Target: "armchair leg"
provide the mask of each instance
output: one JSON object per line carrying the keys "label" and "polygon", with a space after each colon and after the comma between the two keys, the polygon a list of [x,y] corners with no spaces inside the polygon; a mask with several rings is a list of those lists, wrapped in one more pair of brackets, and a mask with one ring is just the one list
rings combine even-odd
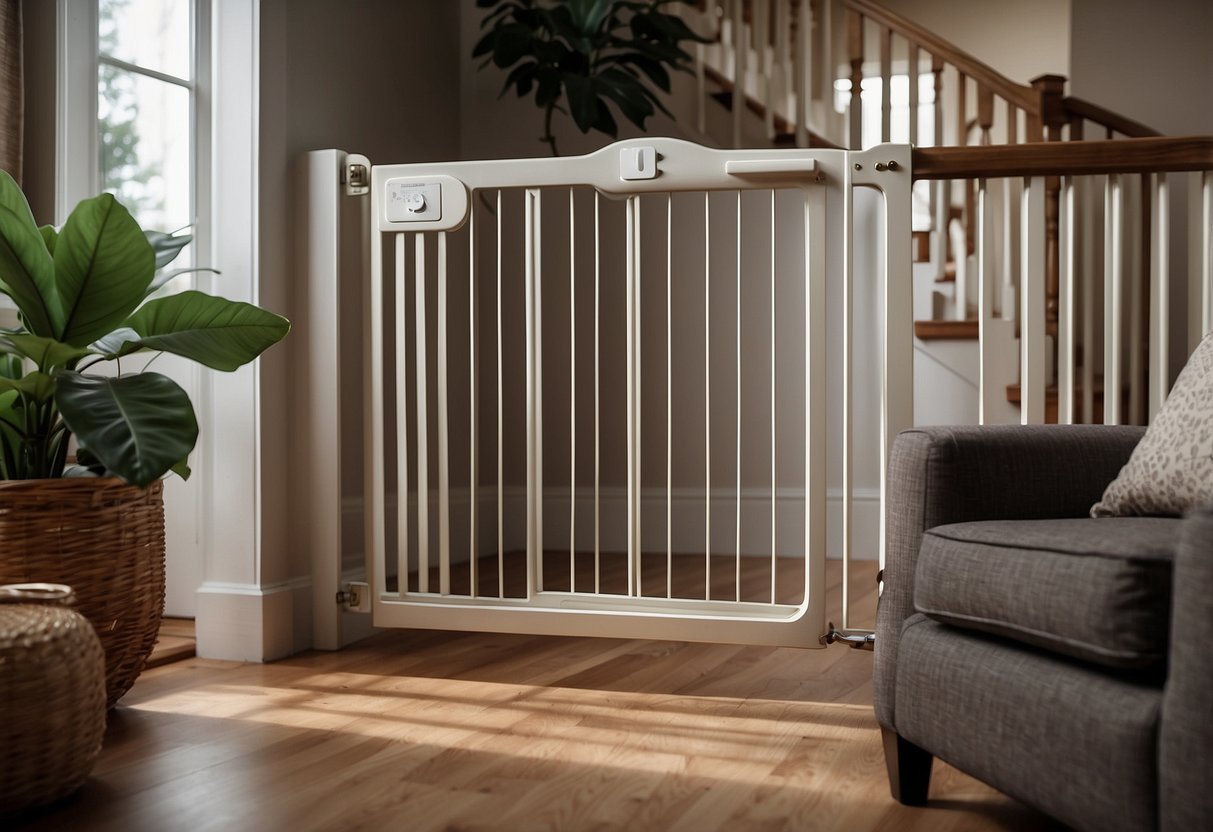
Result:
{"label": "armchair leg", "polygon": [[904,805],[918,806],[925,805],[927,802],[933,755],[904,739],[894,732],[882,727],[881,732],[890,787],[893,798]]}

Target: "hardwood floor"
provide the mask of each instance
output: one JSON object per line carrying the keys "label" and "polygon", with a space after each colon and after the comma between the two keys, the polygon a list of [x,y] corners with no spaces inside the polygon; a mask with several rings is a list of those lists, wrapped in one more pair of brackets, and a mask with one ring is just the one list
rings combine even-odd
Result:
{"label": "hardwood floor", "polygon": [[[817,650],[684,643],[392,630],[338,653],[311,652],[262,666],[193,658],[146,671],[110,717],[105,747],[90,780],[72,800],[16,821],[22,830],[443,830],[596,829],[657,830],[1035,830],[1053,828],[1045,818],[938,762],[929,808],[903,808],[889,798],[879,735],[871,710],[871,655],[839,646]],[[870,613],[875,601],[873,564],[862,564],[855,604]]]}
{"label": "hardwood floor", "polygon": [[148,658],[145,667],[152,668],[194,657],[195,653],[195,629],[193,619],[165,617],[161,622],[158,639],[151,654]]}

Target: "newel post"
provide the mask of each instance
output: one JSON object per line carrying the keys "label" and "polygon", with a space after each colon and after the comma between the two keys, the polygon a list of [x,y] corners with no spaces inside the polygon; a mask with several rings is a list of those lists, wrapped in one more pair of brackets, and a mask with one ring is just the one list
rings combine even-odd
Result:
{"label": "newel post", "polygon": [[1037,136],[1029,135],[1029,141],[1056,141],[1061,139],[1061,130],[1068,120],[1064,101],[1066,77],[1057,75],[1042,75],[1032,80],[1031,85],[1038,97],[1038,117],[1031,120],[1036,128]]}

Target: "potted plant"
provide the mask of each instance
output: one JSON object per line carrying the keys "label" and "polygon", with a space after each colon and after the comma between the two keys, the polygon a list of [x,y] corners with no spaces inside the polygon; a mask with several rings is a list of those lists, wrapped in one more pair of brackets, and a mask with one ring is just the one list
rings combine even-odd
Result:
{"label": "potted plant", "polygon": [[670,93],[670,71],[690,71],[692,56],[682,48],[683,42],[710,42],[695,33],[678,16],[665,12],[666,7],[690,0],[568,0],[544,3],[539,0],[476,0],[479,8],[490,9],[481,25],[486,31],[474,48],[473,57],[486,56],[480,68],[493,64],[503,71],[512,68],[503,85],[502,94],[513,87],[521,99],[533,93],[536,105],[543,111],[543,134],[540,138],[555,156],[560,154],[552,127],[554,112],[567,113],[583,134],[595,130],[617,139],[618,129],[614,111],[643,130],[647,119],[659,110],[669,115],[659,93]]}
{"label": "potted plant", "polygon": [[152,371],[139,353],[170,352],[217,370],[232,371],[287,335],[288,321],[259,307],[190,290],[156,297],[159,288],[185,270],[163,271],[191,238],[144,230],[110,193],[79,202],[61,229],[36,226],[24,195],[9,174],[0,171],[0,290],[17,306],[18,327],[0,330],[0,584],[39,581],[72,585],[77,591],[80,610],[95,626],[106,650],[109,706],[129,689],[154,644],[162,610],[164,534],[161,478],[170,472],[189,477],[188,458],[199,432],[188,394],[168,376]]}

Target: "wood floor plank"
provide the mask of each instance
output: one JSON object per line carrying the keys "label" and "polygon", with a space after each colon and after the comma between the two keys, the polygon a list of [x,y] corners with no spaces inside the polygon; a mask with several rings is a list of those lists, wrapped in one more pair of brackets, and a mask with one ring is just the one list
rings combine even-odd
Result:
{"label": "wood floor plank", "polygon": [[[19,830],[332,830],[689,830],[1035,830],[1055,828],[1045,818],[947,766],[938,764],[928,808],[902,808],[889,797],[879,735],[871,709],[871,654],[838,646],[817,650],[671,642],[391,630],[338,653],[311,652],[262,666],[192,659],[147,671],[111,716],[105,746],[91,778],[75,797],[12,823]],[[855,611],[874,608],[875,564],[858,564]],[[837,586],[836,563],[827,576]]]}

